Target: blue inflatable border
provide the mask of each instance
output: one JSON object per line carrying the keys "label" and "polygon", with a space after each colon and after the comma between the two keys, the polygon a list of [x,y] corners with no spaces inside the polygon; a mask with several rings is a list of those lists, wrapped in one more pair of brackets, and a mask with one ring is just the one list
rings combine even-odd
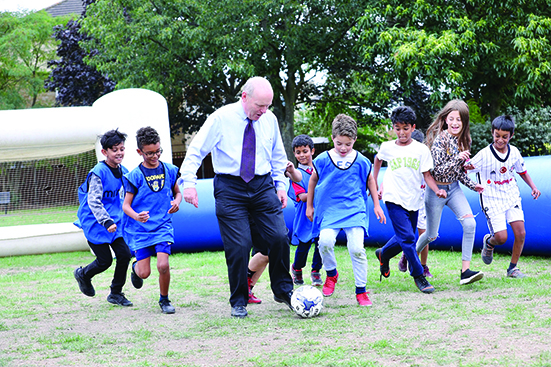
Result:
{"label": "blue inflatable border", "polygon": [[[525,216],[526,238],[523,254],[528,255],[551,256],[551,201],[549,196],[551,183],[551,156],[525,157],[526,167],[534,182],[542,194],[538,200],[534,200],[531,196],[531,190],[521,178],[517,176],[521,194],[523,208]],[[198,180],[197,188],[199,199],[199,208],[194,207],[182,201],[180,209],[173,217],[175,240],[172,251],[179,252],[218,251],[223,249],[215,209],[212,179]],[[438,239],[430,244],[430,249],[461,251],[462,226],[449,208],[444,208]],[[366,246],[381,247],[394,234],[390,221],[385,225],[379,223],[375,217],[370,206],[370,220],[369,235],[365,240]],[[481,250],[483,237],[488,231],[486,219],[480,208],[478,194],[462,186],[464,192],[476,217],[477,227],[475,241],[475,249]],[[289,200],[289,205],[284,211],[286,223],[291,234],[294,212],[293,202]],[[508,241],[502,246],[498,247],[495,251],[507,253],[511,252],[514,236],[509,226],[508,229]],[[379,174],[379,181],[381,181],[385,171],[384,167]],[[339,241],[346,241],[343,232],[338,237]],[[386,208],[383,203],[383,208],[386,214]]]}

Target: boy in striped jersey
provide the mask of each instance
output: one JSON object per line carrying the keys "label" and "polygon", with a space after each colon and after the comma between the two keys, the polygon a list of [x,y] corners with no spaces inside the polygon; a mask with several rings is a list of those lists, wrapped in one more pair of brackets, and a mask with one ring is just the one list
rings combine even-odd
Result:
{"label": "boy in striped jersey", "polygon": [[486,216],[490,233],[484,236],[482,255],[482,259],[485,264],[490,264],[493,259],[493,251],[495,246],[504,244],[507,239],[507,222],[511,225],[515,237],[511,261],[506,276],[513,278],[525,278],[524,274],[516,267],[523,249],[525,237],[524,215],[522,210],[520,193],[514,172],[516,171],[532,190],[533,199],[538,199],[540,192],[525,169],[524,161],[517,148],[508,144],[514,133],[515,123],[513,117],[508,115],[496,117],[492,122],[492,129],[493,143],[476,154],[474,158],[469,161],[467,168],[476,173],[479,183],[486,186],[480,196],[481,207]]}

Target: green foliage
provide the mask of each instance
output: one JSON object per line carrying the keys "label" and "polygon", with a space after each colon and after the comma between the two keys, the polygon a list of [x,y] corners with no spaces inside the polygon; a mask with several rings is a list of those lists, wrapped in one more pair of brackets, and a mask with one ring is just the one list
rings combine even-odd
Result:
{"label": "green foliage", "polygon": [[0,109],[12,109],[38,106],[37,96],[45,91],[43,85],[48,73],[46,66],[46,62],[54,57],[56,42],[52,37],[54,26],[67,20],[67,18],[53,18],[44,11],[28,13],[14,13],[6,12],[0,13]]}
{"label": "green foliage", "polygon": [[[25,108],[25,101],[21,94],[17,90],[13,89],[8,89],[6,90],[0,90],[0,110],[5,110],[18,109]],[[9,88],[8,83],[11,84],[9,81],[4,85]],[[0,74],[3,74],[4,70],[0,70]]]}
{"label": "green foliage", "polygon": [[470,150],[473,155],[475,154],[488,145],[492,142],[491,127],[491,122],[489,119],[481,123],[470,123],[470,130],[472,141],[471,150]]}
{"label": "green foliage", "polygon": [[374,65],[371,75],[383,88],[392,89],[393,85],[403,85],[407,96],[407,86],[420,82],[430,87],[430,99],[434,105],[442,105],[452,98],[474,99],[480,107],[482,115],[498,116],[508,105],[524,109],[531,106],[548,105],[551,99],[551,17],[548,0],[521,1],[471,0],[439,0],[428,2],[424,0],[381,0],[367,7],[365,15],[360,22],[362,39],[359,46],[368,63]]}
{"label": "green foliage", "polygon": [[483,116],[481,111],[479,107],[473,99],[467,101],[467,102],[469,109],[469,117],[470,123],[479,124],[483,124],[488,118],[488,116]]}
{"label": "green foliage", "polygon": [[377,152],[376,148],[378,148],[381,143],[385,141],[386,126],[382,124],[374,127],[369,125],[363,125],[358,127],[358,137],[356,143],[354,144],[354,148],[370,158],[372,161]]}
{"label": "green foliage", "polygon": [[83,30],[97,41],[87,45],[88,49],[98,48],[99,53],[87,61],[117,82],[117,88],[142,87],[157,91],[168,100],[172,132],[193,132],[201,126],[208,115],[220,106],[237,100],[241,88],[248,77],[258,75],[268,77],[274,89],[273,109],[279,120],[283,139],[289,149],[293,135],[294,106],[322,94],[321,88],[312,81],[314,75],[324,72],[332,73],[350,65],[351,50],[357,36],[352,31],[368,0],[315,0],[297,1],[285,0],[205,1],[189,0],[145,2],[138,0],[99,0],[87,7],[87,14],[83,21]]}
{"label": "green foliage", "polygon": [[[510,143],[519,149],[522,156],[532,156],[547,155],[551,154],[551,131],[549,127],[551,126],[551,107],[546,107],[542,108],[530,108],[524,111],[518,111],[518,109],[510,109],[506,112],[515,118],[515,131]],[[471,150],[474,154],[492,142],[491,129],[491,122],[488,118],[484,123],[476,123],[471,125],[471,135],[473,142]]]}
{"label": "green foliage", "polygon": [[373,123],[373,116],[367,116],[367,119],[359,113],[357,109],[352,108],[348,108],[344,105],[336,105],[329,103],[321,107],[308,109],[304,108],[297,111],[295,115],[295,135],[304,134],[314,137],[325,137],[329,139],[330,145],[332,145],[331,135],[332,133],[332,122],[335,116],[340,113],[344,113],[354,118],[358,123],[358,135],[357,140],[354,145],[354,149],[371,158],[376,154],[375,147],[380,145],[385,139],[385,133],[390,124],[390,120],[384,120],[376,124]]}
{"label": "green foliage", "polygon": [[303,107],[295,111],[295,121],[294,125],[295,135],[305,134],[311,137],[325,137],[329,138],[331,135],[331,122],[328,118],[324,118],[320,116],[315,113],[310,109],[306,109],[303,105]]}
{"label": "green foliage", "polygon": [[551,107],[546,107],[542,108],[531,108],[524,111],[519,111],[516,109],[511,109],[507,112],[515,117],[516,128],[511,143],[517,147],[523,156],[535,156],[551,154],[551,132],[550,128],[551,124]]}

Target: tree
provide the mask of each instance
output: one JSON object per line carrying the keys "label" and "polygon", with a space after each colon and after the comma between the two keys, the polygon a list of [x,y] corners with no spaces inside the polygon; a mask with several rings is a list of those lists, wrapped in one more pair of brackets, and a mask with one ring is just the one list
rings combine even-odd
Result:
{"label": "tree", "polygon": [[[507,108],[506,113],[514,116],[515,122],[515,128],[513,136],[510,143],[518,148],[522,156],[534,156],[547,155],[551,154],[551,131],[548,126],[551,126],[551,107],[543,108],[530,108],[524,111],[520,111],[515,108]],[[491,120],[488,119],[484,122],[471,125],[471,134],[473,141],[471,152],[476,153],[493,141],[491,133]]]}
{"label": "tree", "polygon": [[423,84],[430,88],[430,99],[433,104],[441,105],[451,98],[473,99],[484,113],[493,118],[508,106],[516,106],[522,110],[530,106],[547,105],[551,104],[551,11],[546,0],[525,1],[471,0],[437,0],[429,2],[422,0],[383,0],[369,6],[360,23],[362,28],[361,50],[370,64],[375,65],[372,77],[388,88],[402,86],[406,94],[413,83]]}
{"label": "tree", "polygon": [[88,52],[79,46],[79,42],[91,39],[80,31],[80,24],[79,20],[70,20],[66,26],[57,26],[55,29],[55,38],[62,41],[57,50],[57,55],[60,59],[48,61],[48,66],[53,69],[49,77],[45,82],[45,88],[51,91],[56,91],[56,104],[63,106],[90,106],[101,96],[114,90],[116,83],[96,70],[84,62],[86,57],[93,57],[97,51]]}
{"label": "tree", "polygon": [[12,13],[8,12],[0,13],[0,108],[6,109],[32,107],[37,104],[37,98],[40,93],[44,92],[43,83],[47,76],[46,62],[52,58],[55,53],[56,41],[51,37],[54,26],[66,19],[55,19],[43,11],[30,13]]}
{"label": "tree", "polygon": [[53,69],[45,84],[45,88],[52,91],[56,91],[56,104],[63,106],[90,106],[101,96],[110,92],[115,88],[116,82],[99,72],[93,67],[86,64],[84,60],[88,57],[93,57],[97,54],[97,50],[87,51],[80,46],[80,42],[89,42],[91,37],[82,32],[80,21],[85,15],[87,5],[95,0],[84,0],[85,9],[83,14],[79,19],[73,20],[69,20],[65,26],[60,25],[55,27],[55,38],[60,41],[57,51],[57,55],[60,59],[48,61],[48,66]]}
{"label": "tree", "polygon": [[98,48],[100,53],[89,59],[90,63],[116,80],[119,88],[132,87],[145,87],[161,93],[168,101],[172,132],[192,132],[200,127],[208,115],[220,106],[237,100],[240,89],[248,77],[258,75],[268,77],[274,89],[273,109],[279,120],[283,138],[290,156],[290,143],[293,137],[293,123],[295,106],[322,95],[322,89],[312,81],[316,73],[330,72],[350,59],[356,36],[353,30],[368,0],[308,0],[304,1],[286,0],[205,1],[183,0],[176,1],[154,0],[147,1],[131,0],[100,0],[89,6],[83,29],[98,41],[89,43],[88,48]]}

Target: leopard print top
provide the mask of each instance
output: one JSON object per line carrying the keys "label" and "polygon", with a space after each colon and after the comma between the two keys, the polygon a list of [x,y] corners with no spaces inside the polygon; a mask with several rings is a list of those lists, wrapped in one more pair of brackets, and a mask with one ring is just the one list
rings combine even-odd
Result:
{"label": "leopard print top", "polygon": [[430,171],[435,180],[442,183],[452,183],[458,180],[465,186],[474,191],[476,184],[473,180],[470,179],[466,171],[463,167],[464,162],[458,155],[460,151],[457,137],[453,136],[446,130],[444,130],[436,137],[431,148],[431,152],[434,163],[434,169]]}

